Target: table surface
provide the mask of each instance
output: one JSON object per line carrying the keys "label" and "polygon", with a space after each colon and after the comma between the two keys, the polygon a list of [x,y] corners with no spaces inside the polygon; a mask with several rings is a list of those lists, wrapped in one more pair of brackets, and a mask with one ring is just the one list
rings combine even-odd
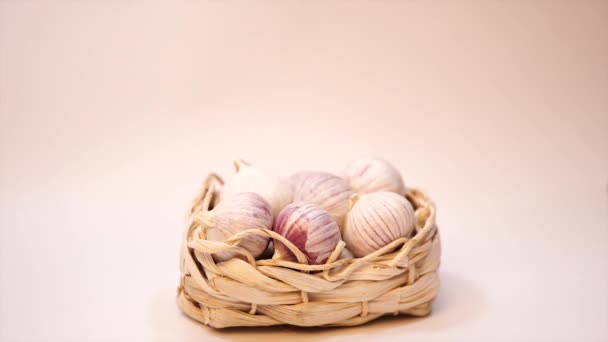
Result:
{"label": "table surface", "polygon": [[[608,1],[454,2],[435,4],[419,2],[274,2],[0,1],[0,339],[4,341],[311,341],[403,340],[422,341],[497,341],[607,341],[608,334]],[[339,173],[350,159],[370,155],[383,156],[400,168],[408,185],[426,190],[436,201],[443,246],[440,293],[431,316],[422,319],[388,318],[360,327],[337,329],[266,328],[214,331],[182,316],[175,303],[179,252],[186,208],[205,175],[213,170],[230,178],[232,160],[239,157],[284,175],[303,169],[319,169]]]}

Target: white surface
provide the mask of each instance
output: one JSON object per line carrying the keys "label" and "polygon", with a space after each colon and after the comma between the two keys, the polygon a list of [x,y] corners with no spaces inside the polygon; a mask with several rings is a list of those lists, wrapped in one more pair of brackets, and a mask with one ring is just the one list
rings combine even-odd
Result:
{"label": "white surface", "polygon": [[[274,3],[191,2],[2,1],[0,7],[0,341],[95,341],[328,340],[491,341],[495,340],[608,341],[608,7],[606,2],[514,2],[452,3],[434,6],[406,2]],[[178,280],[178,254],[185,210],[205,174],[213,170],[229,176],[232,158],[242,157],[285,174],[307,167],[338,172],[350,159],[369,154],[382,155],[400,167],[408,184],[426,189],[437,201],[443,248],[442,289],[431,316],[423,319],[387,319],[361,327],[342,329],[242,329],[220,332],[205,328],[181,315],[174,302]]]}

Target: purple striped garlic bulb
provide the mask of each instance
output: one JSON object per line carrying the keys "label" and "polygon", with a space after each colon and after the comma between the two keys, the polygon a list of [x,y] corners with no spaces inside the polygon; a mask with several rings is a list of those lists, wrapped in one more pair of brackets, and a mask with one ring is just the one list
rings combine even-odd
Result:
{"label": "purple striped garlic bulb", "polygon": [[[340,230],[337,224],[329,214],[323,209],[313,204],[299,202],[290,204],[282,210],[275,221],[274,230],[295,245],[302,253],[306,255],[308,264],[315,265],[324,264],[341,240]],[[275,240],[275,254],[272,259],[286,260],[297,262],[296,256],[280,241]]]}
{"label": "purple striped garlic bulb", "polygon": [[369,193],[383,191],[390,191],[401,195],[405,194],[405,187],[404,182],[398,170],[388,162],[379,158],[361,158],[354,161],[347,166],[345,173],[345,178],[348,183],[356,192],[365,193]]}
{"label": "purple striped garlic bulb", "polygon": [[339,225],[342,225],[348,208],[349,199],[353,192],[351,188],[344,179],[326,172],[300,172],[293,175],[290,179],[294,193],[294,202],[304,202],[317,205],[327,211]]}
{"label": "purple striped garlic bulb", "polygon": [[345,244],[356,257],[363,257],[389,244],[400,237],[409,237],[414,229],[415,223],[414,209],[406,198],[393,192],[376,192],[371,194],[354,195],[351,203],[352,207],[347,215],[343,233]]}
{"label": "purple striped garlic bulb", "polygon": [[[261,228],[272,229],[273,218],[270,206],[265,199],[256,193],[246,192],[234,194],[234,195],[220,202],[213,210],[202,213],[199,217],[205,228],[207,239],[213,241],[224,241],[236,234],[247,229]],[[269,238],[265,236],[255,235],[251,235],[242,239],[238,244],[238,246],[248,250],[254,258],[259,257],[265,250],[269,242]],[[230,252],[220,252],[215,255],[216,261],[223,261],[234,257],[236,253]]]}

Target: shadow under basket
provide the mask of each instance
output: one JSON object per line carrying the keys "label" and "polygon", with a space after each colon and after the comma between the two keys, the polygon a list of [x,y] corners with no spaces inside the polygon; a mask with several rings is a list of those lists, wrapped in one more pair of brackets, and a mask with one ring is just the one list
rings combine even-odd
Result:
{"label": "shadow under basket", "polygon": [[[197,220],[197,215],[211,209],[217,196],[217,189],[224,183],[218,175],[211,174],[204,182],[191,208],[180,254],[181,283],[178,288],[177,302],[182,311],[188,316],[204,324],[217,328],[244,326],[260,326],[289,325],[309,327],[316,326],[352,326],[366,323],[384,315],[400,315],[422,316],[430,314],[432,304],[439,291],[440,240],[435,221],[435,206],[425,194],[417,190],[409,189],[406,196],[415,209],[416,227],[412,237],[399,239],[373,253],[361,258],[337,259],[345,245],[341,241],[324,265],[316,265],[268,259],[256,260],[245,250],[237,246],[241,238],[253,234],[269,236],[273,241],[282,241],[301,260],[305,260],[303,254],[291,243],[273,231],[262,229],[252,229],[238,233],[224,242],[209,241],[204,238],[204,224]],[[216,264],[211,253],[231,251],[242,255]]]}

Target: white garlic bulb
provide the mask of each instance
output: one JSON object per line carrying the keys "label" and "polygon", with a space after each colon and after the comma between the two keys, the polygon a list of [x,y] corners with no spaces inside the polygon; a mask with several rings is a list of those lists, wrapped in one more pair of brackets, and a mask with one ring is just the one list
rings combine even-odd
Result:
{"label": "white garlic bulb", "polygon": [[414,228],[415,218],[413,207],[406,198],[393,192],[377,192],[368,194],[354,195],[351,210],[347,213],[343,236],[347,246],[356,257],[363,257],[387,245],[398,238],[410,236]]}
{"label": "white garlic bulb", "polygon": [[350,259],[355,258],[354,254],[347,248],[344,248],[341,252],[338,258],[339,259]]}
{"label": "white garlic bulb", "polygon": [[351,188],[344,179],[326,172],[300,172],[293,175],[290,179],[294,193],[294,202],[305,202],[318,205],[329,213],[339,225],[342,225],[348,208],[349,199],[353,192]]}
{"label": "white garlic bulb", "polygon": [[369,193],[381,191],[389,191],[401,194],[405,194],[405,186],[402,178],[398,170],[388,162],[379,158],[361,158],[349,164],[346,169],[345,174],[345,178],[350,186],[357,192],[365,193]]}
{"label": "white garlic bulb", "polygon": [[[212,210],[200,214],[199,219],[203,224],[206,230],[207,239],[213,241],[224,241],[236,234],[244,230],[258,228],[272,229],[273,220],[270,206],[259,194],[248,192],[238,193],[222,201]],[[247,250],[256,258],[262,254],[268,245],[269,238],[264,236],[256,235],[251,235],[240,240],[238,246]],[[232,252],[222,252],[215,255],[216,261],[221,261],[229,259],[236,254]]]}
{"label": "white garlic bulb", "polygon": [[282,208],[293,201],[293,193],[291,187],[288,181],[280,177],[267,173],[256,167],[248,164],[240,160],[234,162],[237,174],[225,184],[222,191],[220,202],[227,199],[234,194],[242,192],[253,192],[259,194],[271,205],[273,217],[276,217]]}
{"label": "white garlic bulb", "polygon": [[[292,243],[306,255],[308,263],[312,265],[321,264],[325,263],[338,244],[341,240],[341,236],[339,228],[337,224],[329,214],[323,209],[313,204],[300,202],[290,204],[282,210],[275,221],[274,230]],[[275,254],[273,258],[281,260],[297,261],[295,256],[284,244],[279,241],[275,241]]]}

